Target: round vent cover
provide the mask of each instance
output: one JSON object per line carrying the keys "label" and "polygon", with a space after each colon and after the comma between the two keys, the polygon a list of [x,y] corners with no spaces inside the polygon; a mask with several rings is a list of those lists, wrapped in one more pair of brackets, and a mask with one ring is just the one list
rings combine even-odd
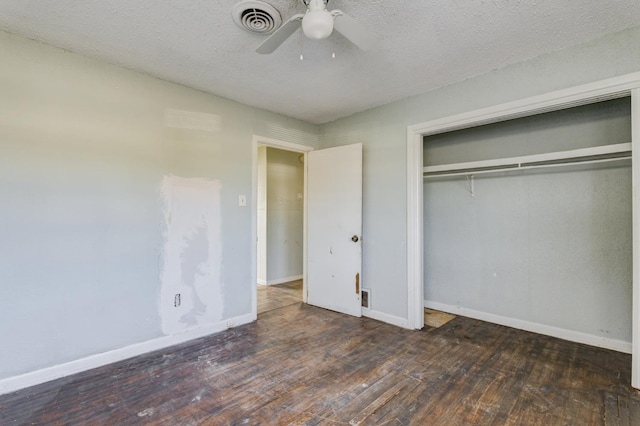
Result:
{"label": "round vent cover", "polygon": [[261,1],[249,0],[244,0],[234,6],[232,11],[232,15],[235,23],[240,27],[250,32],[264,34],[270,33],[279,27],[282,21],[279,13],[275,8],[268,4]]}

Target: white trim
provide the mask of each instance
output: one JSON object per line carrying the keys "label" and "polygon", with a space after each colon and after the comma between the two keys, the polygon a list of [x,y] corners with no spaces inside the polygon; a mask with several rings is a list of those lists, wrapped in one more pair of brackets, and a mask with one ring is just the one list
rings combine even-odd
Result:
{"label": "white trim", "polygon": [[257,284],[265,286],[267,285],[267,281],[261,279],[257,279]]}
{"label": "white trim", "polygon": [[235,327],[252,322],[254,318],[250,313],[228,319],[209,325],[190,330],[184,333],[161,337],[99,354],[93,355],[66,363],[11,377],[0,380],[0,395],[85,371],[158,350],[166,348],[192,340],[210,335],[231,328],[226,324],[231,324]]}
{"label": "white trim", "polygon": [[293,143],[271,138],[253,135],[253,142],[260,145],[267,146],[279,149],[297,152],[304,153],[309,152],[314,150],[314,148],[310,146]]}
{"label": "white trim", "polygon": [[456,115],[408,126],[408,130],[412,133],[424,136],[436,134],[524,117],[622,97],[629,96],[631,90],[640,86],[640,72],[629,74],[574,87],[497,105]]}
{"label": "white trim", "polygon": [[381,312],[368,309],[362,309],[362,316],[366,317],[386,323],[399,327],[412,329],[412,327],[409,327],[406,319],[404,318],[391,315]]}
{"label": "white trim", "polygon": [[255,135],[252,138],[252,157],[251,170],[252,176],[251,201],[250,205],[251,211],[251,222],[250,227],[251,237],[251,249],[250,253],[251,265],[251,312],[254,321],[257,320],[257,300],[258,296],[257,292],[258,274],[258,246],[257,242],[258,236],[258,179],[258,141]]}
{"label": "white trim", "polygon": [[308,152],[304,152],[303,179],[303,229],[303,284],[302,299],[303,303],[307,303],[308,298],[307,277],[308,277],[307,272],[308,251],[307,240],[308,222],[307,218],[308,206],[308,166]]}
{"label": "white trim", "polygon": [[[417,167],[422,161],[422,145],[424,136],[508,120],[631,95],[633,89],[632,105],[636,105],[632,114],[632,126],[634,130],[633,145],[637,153],[640,146],[639,102],[640,72],[628,74],[527,98],[464,113],[407,126],[407,256],[408,320],[409,324],[417,324],[416,313],[418,306],[423,304],[422,298],[417,296],[424,290],[417,288],[423,284],[423,272],[422,197],[423,185],[422,166]],[[640,195],[634,188],[633,205],[634,236],[633,287],[633,339],[632,386],[640,390],[640,311],[640,269],[640,226],[638,222],[640,218]],[[634,184],[640,185],[640,162],[637,155],[633,155]]]}
{"label": "white trim", "polygon": [[267,280],[265,285],[276,285],[286,283],[293,281],[301,280],[303,279],[303,275],[298,275],[294,276],[286,277],[283,278],[271,280]]}
{"label": "white trim", "polygon": [[632,198],[633,202],[632,237],[633,244],[632,248],[633,278],[632,301],[632,316],[633,320],[632,329],[632,374],[631,383],[633,388],[640,389],[640,154],[640,89],[634,89],[631,95],[632,135]]}
{"label": "white trim", "polygon": [[303,300],[306,304],[306,287],[307,251],[306,247],[307,235],[307,153],[314,150],[313,147],[261,136],[253,134],[252,139],[252,173],[251,234],[251,281],[253,289],[251,297],[252,311],[255,320],[257,316],[257,275],[257,189],[258,183],[257,168],[258,146],[266,146],[284,150],[298,152],[304,154],[304,173],[303,178],[304,182],[303,213]]}
{"label": "white trim", "polygon": [[408,328],[421,329],[424,325],[424,317],[422,304],[424,287],[423,260],[423,152],[423,139],[422,135],[414,133],[408,130],[407,137],[407,256],[407,291],[408,315],[407,320]]}
{"label": "white trim", "polygon": [[423,305],[427,308],[497,324],[517,329],[554,337],[569,341],[612,350],[625,353],[631,353],[632,346],[630,342],[598,336],[581,332],[556,327],[514,318],[502,316],[466,308],[460,306],[450,305],[432,301],[425,300]]}

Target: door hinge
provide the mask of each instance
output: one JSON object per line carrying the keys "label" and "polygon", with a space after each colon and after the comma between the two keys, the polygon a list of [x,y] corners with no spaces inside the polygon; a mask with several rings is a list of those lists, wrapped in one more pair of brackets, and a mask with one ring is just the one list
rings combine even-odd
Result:
{"label": "door hinge", "polygon": [[360,274],[358,273],[356,273],[355,280],[355,288],[356,294],[360,294]]}

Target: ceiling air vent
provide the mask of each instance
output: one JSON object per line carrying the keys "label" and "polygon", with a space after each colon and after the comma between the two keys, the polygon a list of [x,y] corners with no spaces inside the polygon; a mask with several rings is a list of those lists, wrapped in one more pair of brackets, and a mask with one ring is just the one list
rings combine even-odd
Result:
{"label": "ceiling air vent", "polygon": [[275,8],[268,4],[260,1],[246,0],[237,4],[233,7],[232,14],[235,23],[240,27],[252,33],[267,34],[280,27],[282,21],[279,13]]}

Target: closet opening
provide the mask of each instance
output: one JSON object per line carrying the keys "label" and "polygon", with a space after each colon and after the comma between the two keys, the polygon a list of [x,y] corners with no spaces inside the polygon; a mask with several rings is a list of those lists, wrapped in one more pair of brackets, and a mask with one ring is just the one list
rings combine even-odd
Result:
{"label": "closet opening", "polygon": [[424,299],[425,307],[624,352],[631,353],[633,247],[632,239],[631,108],[630,98],[626,97],[542,114],[424,137],[423,157],[424,225]]}

